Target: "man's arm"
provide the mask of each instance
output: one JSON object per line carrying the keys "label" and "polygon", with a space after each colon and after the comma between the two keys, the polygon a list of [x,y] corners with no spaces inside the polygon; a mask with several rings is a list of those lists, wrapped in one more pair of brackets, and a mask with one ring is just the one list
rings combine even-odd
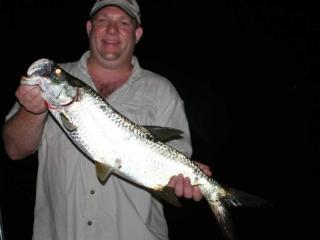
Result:
{"label": "man's arm", "polygon": [[9,157],[14,160],[23,158],[35,152],[37,149],[40,142],[45,123],[47,116],[47,110],[45,103],[40,94],[40,90],[38,87],[22,85],[17,88],[16,92],[16,96],[21,106],[17,112],[9,119],[8,119],[3,128],[2,131],[5,149]]}

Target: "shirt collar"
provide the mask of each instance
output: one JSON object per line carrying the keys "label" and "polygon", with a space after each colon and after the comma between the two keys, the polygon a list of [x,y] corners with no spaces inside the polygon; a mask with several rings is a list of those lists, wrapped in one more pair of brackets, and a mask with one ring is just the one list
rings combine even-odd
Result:
{"label": "shirt collar", "polygon": [[[136,56],[133,56],[131,62],[132,60],[133,69],[128,81],[115,91],[114,93],[120,92],[125,88],[126,88],[135,82],[140,79],[141,69],[139,62]],[[83,79],[85,82],[96,90],[95,86],[90,75],[89,74],[87,67],[87,60],[90,55],[90,51],[88,49],[81,57],[79,63],[79,68],[81,72],[85,77],[85,79]],[[111,94],[111,96],[113,95],[115,94]]]}

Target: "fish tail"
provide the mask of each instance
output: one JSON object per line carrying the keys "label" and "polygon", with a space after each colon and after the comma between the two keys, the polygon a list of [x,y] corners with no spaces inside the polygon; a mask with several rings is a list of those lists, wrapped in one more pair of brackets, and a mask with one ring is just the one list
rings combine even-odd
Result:
{"label": "fish tail", "polygon": [[223,186],[219,192],[219,194],[211,194],[207,199],[210,206],[221,230],[225,237],[230,240],[234,240],[235,236],[233,228],[232,218],[230,212],[230,207],[257,207],[268,206],[272,205],[265,200],[261,198],[251,194],[232,188],[225,186]]}

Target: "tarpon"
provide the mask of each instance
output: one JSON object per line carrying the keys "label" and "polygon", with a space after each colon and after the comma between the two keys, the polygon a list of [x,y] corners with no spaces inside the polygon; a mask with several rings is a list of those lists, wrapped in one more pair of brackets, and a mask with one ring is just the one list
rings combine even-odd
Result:
{"label": "tarpon", "polygon": [[108,103],[99,93],[82,81],[66,72],[56,62],[46,59],[39,59],[30,65],[26,76],[22,77],[21,84],[38,85],[41,90],[41,94],[47,105],[49,112],[75,145],[91,160],[96,164],[97,175],[101,182],[107,181],[107,177],[112,173],[128,180],[137,185],[161,196],[172,204],[178,205],[178,201],[172,188],[168,187],[168,183],[171,177],[181,174],[185,177],[189,177],[192,185],[199,187],[204,197],[207,201],[224,235],[229,239],[235,239],[229,210],[229,206],[258,206],[266,204],[266,201],[256,196],[222,185],[214,179],[207,176],[194,162],[179,151],[164,143],[182,132],[174,129],[158,127],[149,127],[138,125],[121,114]]}

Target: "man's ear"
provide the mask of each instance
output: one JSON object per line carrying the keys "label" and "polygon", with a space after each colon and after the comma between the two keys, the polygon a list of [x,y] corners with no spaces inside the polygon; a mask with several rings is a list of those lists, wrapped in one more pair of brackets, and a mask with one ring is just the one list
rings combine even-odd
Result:
{"label": "man's ear", "polygon": [[143,34],[143,29],[140,25],[136,30],[135,32],[136,38],[136,43],[138,43],[141,38]]}
{"label": "man's ear", "polygon": [[86,30],[88,37],[90,35],[92,27],[92,23],[89,19],[86,23]]}

